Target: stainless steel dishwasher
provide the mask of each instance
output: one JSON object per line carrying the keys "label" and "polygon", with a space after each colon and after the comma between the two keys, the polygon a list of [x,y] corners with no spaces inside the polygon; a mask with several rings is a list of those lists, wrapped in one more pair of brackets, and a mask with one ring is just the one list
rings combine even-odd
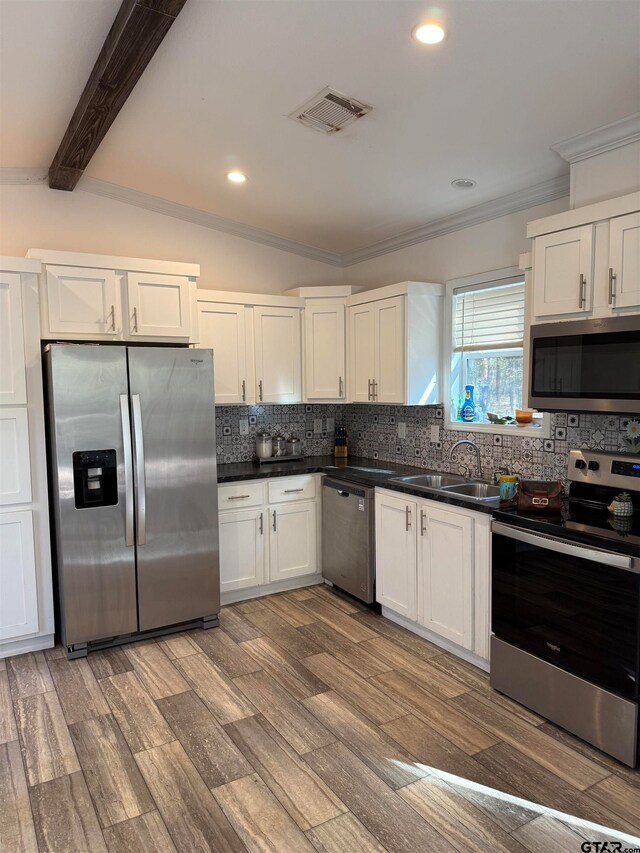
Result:
{"label": "stainless steel dishwasher", "polygon": [[375,599],[375,563],[374,488],[350,482],[335,480],[325,476],[322,493],[322,575],[326,579],[365,603],[373,603]]}

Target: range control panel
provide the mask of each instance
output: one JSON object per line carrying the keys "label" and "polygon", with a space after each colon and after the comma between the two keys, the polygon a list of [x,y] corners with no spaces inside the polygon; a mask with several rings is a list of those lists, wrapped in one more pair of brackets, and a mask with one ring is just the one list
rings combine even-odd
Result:
{"label": "range control panel", "polygon": [[616,488],[636,490],[640,489],[640,458],[632,457],[619,453],[583,449],[570,451],[568,467],[568,477],[571,481]]}
{"label": "range control panel", "polygon": [[73,453],[74,488],[76,509],[83,509],[114,505],[118,504],[117,483],[117,468],[116,451],[112,449],[92,450],[77,451]]}

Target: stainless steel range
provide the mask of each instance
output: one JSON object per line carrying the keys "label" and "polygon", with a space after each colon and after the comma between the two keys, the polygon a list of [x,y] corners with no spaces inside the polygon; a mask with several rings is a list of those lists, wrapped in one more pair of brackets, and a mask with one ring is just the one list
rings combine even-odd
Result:
{"label": "stainless steel range", "polygon": [[[626,455],[574,449],[569,458],[570,497],[557,517],[498,512],[492,523],[492,605],[491,686],[627,764],[636,767],[639,759],[640,643],[640,458]],[[615,495],[624,490],[631,494],[635,512],[629,517],[614,517],[607,508]]]}

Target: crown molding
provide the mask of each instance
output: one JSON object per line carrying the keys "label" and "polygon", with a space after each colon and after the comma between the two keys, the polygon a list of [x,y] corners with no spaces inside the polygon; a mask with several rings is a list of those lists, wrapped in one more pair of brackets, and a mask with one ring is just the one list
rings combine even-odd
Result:
{"label": "crown molding", "polygon": [[263,229],[245,224],[208,212],[155,196],[133,189],[110,183],[87,176],[83,176],[78,183],[79,190],[142,208],[151,211],[245,239],[287,252],[339,267],[343,264],[340,255],[283,237]]}
{"label": "crown molding", "polygon": [[[77,190],[114,200],[251,241],[337,267],[346,267],[478,224],[564,197],[569,195],[569,175],[564,175],[438,219],[381,241],[341,255],[282,237],[274,233],[139,191],[84,175],[78,183]],[[47,169],[28,169],[0,168],[0,184],[35,185],[47,183]]]}
{"label": "crown molding", "polygon": [[552,145],[550,148],[571,164],[640,140],[640,112],[637,112],[611,123],[578,135]]}
{"label": "crown molding", "polygon": [[568,174],[466,209],[460,212],[435,220],[382,241],[342,255],[342,264],[346,267],[404,248],[475,225],[567,196],[569,195],[569,176]]}
{"label": "crown molding", "polygon": [[45,183],[47,179],[47,169],[31,168],[22,168],[2,167],[0,170],[0,185],[32,185]]}

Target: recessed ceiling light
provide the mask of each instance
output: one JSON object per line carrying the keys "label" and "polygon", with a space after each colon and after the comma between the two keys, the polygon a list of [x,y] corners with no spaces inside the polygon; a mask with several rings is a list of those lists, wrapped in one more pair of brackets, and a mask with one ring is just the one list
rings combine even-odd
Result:
{"label": "recessed ceiling light", "polygon": [[421,43],[430,45],[440,43],[445,37],[445,31],[443,27],[435,23],[420,24],[414,29],[413,34],[414,38]]}
{"label": "recessed ceiling light", "polygon": [[463,189],[473,189],[476,185],[476,181],[472,179],[468,178],[457,178],[452,181],[451,184],[454,188]]}
{"label": "recessed ceiling light", "polygon": [[246,175],[239,171],[233,171],[227,173],[227,179],[233,183],[240,184],[244,183],[247,179]]}

